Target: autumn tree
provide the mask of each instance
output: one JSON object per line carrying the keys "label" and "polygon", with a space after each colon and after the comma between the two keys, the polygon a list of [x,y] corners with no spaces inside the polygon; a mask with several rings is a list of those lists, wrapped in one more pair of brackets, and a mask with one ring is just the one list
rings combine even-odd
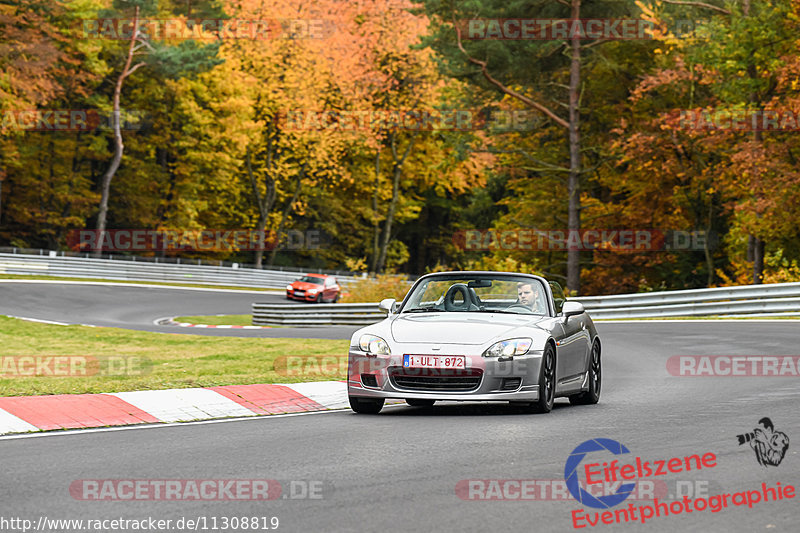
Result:
{"label": "autumn tree", "polygon": [[[510,97],[526,108],[541,114],[549,122],[546,126],[561,134],[566,144],[566,154],[561,160],[527,154],[550,167],[547,172],[566,176],[566,195],[567,229],[572,233],[581,229],[580,191],[585,171],[583,159],[585,148],[581,140],[581,116],[589,111],[581,108],[582,80],[581,71],[605,39],[590,39],[578,32],[571,32],[567,39],[499,40],[487,36],[486,40],[470,41],[465,33],[471,19],[488,19],[525,18],[574,20],[593,18],[608,19],[622,16],[630,12],[628,6],[620,2],[594,2],[583,6],[581,0],[505,2],[485,0],[454,4],[430,1],[424,3],[427,11],[439,24],[430,44],[442,55],[452,76],[467,78],[474,83],[484,98],[494,91],[495,99]],[[571,249],[567,254],[566,275],[568,289],[580,292],[580,251]]]}
{"label": "autumn tree", "polygon": [[736,258],[739,246],[746,246],[752,267],[751,282],[760,284],[763,274],[764,244],[769,238],[780,244],[788,228],[776,222],[788,219],[774,216],[776,212],[790,213],[797,182],[789,134],[718,126],[715,118],[739,114],[750,124],[763,119],[765,110],[791,111],[785,105],[787,85],[785,60],[797,51],[790,37],[793,24],[789,15],[789,2],[752,5],[747,2],[725,8],[706,3],[661,6],[639,3],[645,16],[665,28],[677,28],[676,20],[697,20],[694,33],[681,35],[669,30],[659,33],[655,45],[656,69],[647,75],[632,94],[633,111],[638,110],[638,119],[625,117],[618,146],[623,157],[627,185],[653,190],[657,213],[682,213],[686,222],[711,234],[704,249],[706,285],[712,285],[720,269],[715,266],[714,253],[710,248],[718,236],[727,233],[728,258],[719,257],[723,262]]}
{"label": "autumn tree", "polygon": [[25,246],[43,236],[53,247],[57,245],[60,226],[74,221],[72,209],[85,201],[88,191],[80,180],[74,182],[75,146],[69,136],[49,132],[39,133],[24,116],[58,108],[71,99],[84,99],[89,95],[94,73],[81,62],[82,52],[76,42],[68,37],[73,18],[70,7],[59,1],[22,0],[0,3],[0,69],[3,73],[3,81],[0,85],[0,227],[5,226],[0,236],[18,246]]}
{"label": "autumn tree", "polygon": [[[102,177],[100,185],[101,195],[97,223],[98,236],[95,253],[99,255],[106,229],[111,183],[121,163],[124,149],[121,127],[120,102],[125,80],[139,69],[149,64],[161,70],[162,75],[169,77],[178,77],[209,68],[215,63],[214,57],[218,47],[213,45],[199,46],[192,40],[183,41],[174,46],[166,45],[154,41],[153,36],[142,29],[142,18],[158,14],[158,0],[113,0],[114,11],[103,11],[103,20],[114,23],[112,31],[114,39],[124,36],[123,27],[116,19],[122,19],[130,23],[130,35],[124,42],[123,64],[115,81],[112,98],[112,120],[114,153],[108,168]],[[106,24],[101,22],[97,27],[102,26],[97,33],[105,34]]]}

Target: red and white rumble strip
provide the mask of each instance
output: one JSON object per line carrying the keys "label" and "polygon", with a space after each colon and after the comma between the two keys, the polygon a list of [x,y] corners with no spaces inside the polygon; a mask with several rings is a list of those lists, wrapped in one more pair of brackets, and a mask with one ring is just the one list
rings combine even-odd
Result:
{"label": "red and white rumble strip", "polygon": [[327,410],[348,407],[346,383],[338,381],[314,382],[315,383],[237,385],[202,388],[176,389],[99,394],[57,395],[0,398],[0,434],[20,433],[62,429],[89,428],[149,423],[165,423]]}
{"label": "red and white rumble strip", "polygon": [[232,329],[269,329],[274,326],[235,325],[220,325],[198,324],[183,322],[177,322],[172,318],[165,318],[163,319],[158,319],[154,321],[157,325],[163,325],[183,327],[200,328]]}
{"label": "red and white rumble strip", "polygon": [[199,324],[176,322],[168,325],[173,325],[181,327],[204,328],[231,329],[268,329],[272,326],[257,326],[235,325],[217,325]]}

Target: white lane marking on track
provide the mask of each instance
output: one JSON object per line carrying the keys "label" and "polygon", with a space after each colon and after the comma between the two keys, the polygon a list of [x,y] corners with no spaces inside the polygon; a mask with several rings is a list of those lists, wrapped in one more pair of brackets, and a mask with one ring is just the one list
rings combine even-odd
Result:
{"label": "white lane marking on track", "polygon": [[127,283],[92,281],[75,281],[43,280],[5,279],[0,279],[0,283],[32,283],[47,284],[78,285],[83,284],[96,285],[126,287],[163,289],[172,290],[188,290],[212,292],[225,292],[234,293],[257,294],[263,295],[268,294],[283,294],[286,292],[282,289],[250,290],[242,289],[223,289],[175,286],[167,285],[156,285],[144,283]]}
{"label": "white lane marking on track", "polygon": [[174,317],[162,317],[153,320],[153,324],[157,326],[163,326],[167,327],[171,326],[184,327],[195,327],[206,328],[210,327],[220,329],[248,329],[252,330],[263,329],[273,329],[273,327],[267,326],[262,326],[244,325],[240,326],[234,325],[217,325],[213,326],[180,322],[174,322]]}
{"label": "white lane marking on track", "polygon": [[3,315],[12,318],[28,321],[40,323],[56,325],[67,326],[72,325],[68,323],[47,320],[34,318],[17,316],[9,315]]}

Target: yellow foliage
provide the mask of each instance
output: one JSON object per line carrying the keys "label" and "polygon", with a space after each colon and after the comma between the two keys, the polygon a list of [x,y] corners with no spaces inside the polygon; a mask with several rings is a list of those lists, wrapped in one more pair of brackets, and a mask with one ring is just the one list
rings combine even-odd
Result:
{"label": "yellow foliage", "polygon": [[[764,264],[763,283],[767,284],[772,283],[779,283],[800,282],[800,266],[796,260],[790,261],[783,257],[783,250],[778,249],[774,254],[766,253],[764,260]],[[723,281],[718,286],[739,286],[752,284],[753,270],[753,265],[752,261],[740,260],[733,259],[731,262],[732,275],[728,276],[720,269],[716,269],[716,274]]]}
{"label": "yellow foliage", "polygon": [[406,277],[402,275],[381,274],[374,278],[368,278],[356,281],[347,287],[347,291],[342,297],[340,301],[350,303],[374,303],[386,298],[395,298],[398,302],[403,299],[411,286]]}
{"label": "yellow foliage", "polygon": [[503,272],[522,273],[534,274],[539,275],[531,265],[517,260],[511,257],[497,257],[490,255],[485,255],[479,259],[467,262],[465,268],[467,270],[482,270]]}
{"label": "yellow foliage", "polygon": [[348,271],[355,272],[367,272],[367,267],[366,258],[362,257],[357,259],[347,258],[345,260],[345,264]]}

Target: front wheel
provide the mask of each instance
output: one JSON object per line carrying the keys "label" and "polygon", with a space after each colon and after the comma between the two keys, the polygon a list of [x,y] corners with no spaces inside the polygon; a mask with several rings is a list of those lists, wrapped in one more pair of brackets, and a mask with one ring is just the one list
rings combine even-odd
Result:
{"label": "front wheel", "polygon": [[316,303],[320,303],[322,302],[322,298],[323,296],[321,292],[316,298],[315,301]]}
{"label": "front wheel", "polygon": [[600,395],[602,382],[602,374],[601,351],[599,342],[595,341],[592,347],[590,368],[589,369],[589,390],[569,397],[570,403],[574,405],[589,405],[598,403]]}
{"label": "front wheel", "polygon": [[359,414],[377,414],[383,409],[385,399],[380,399],[364,398],[349,396],[349,402],[352,410]]}
{"label": "front wheel", "polygon": [[556,357],[554,348],[549,344],[547,344],[542,357],[539,381],[539,397],[537,401],[529,403],[526,407],[527,411],[533,413],[547,413],[551,411],[554,405],[556,377]]}

